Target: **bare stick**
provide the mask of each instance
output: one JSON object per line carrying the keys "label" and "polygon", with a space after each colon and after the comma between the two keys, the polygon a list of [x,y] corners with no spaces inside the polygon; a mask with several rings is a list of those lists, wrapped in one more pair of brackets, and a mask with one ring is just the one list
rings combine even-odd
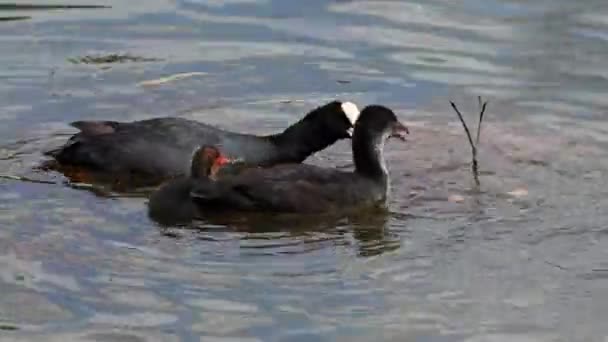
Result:
{"label": "bare stick", "polygon": [[476,145],[480,144],[479,143],[481,128],[482,123],[487,104],[487,102],[482,102],[481,96],[478,96],[478,102],[480,110],[478,126],[477,128]]}
{"label": "bare stick", "polygon": [[472,169],[476,185],[479,186],[480,184],[478,175],[479,175],[478,169],[477,154],[477,150],[476,146],[473,141],[470,131],[462,115],[458,109],[454,102],[450,101],[450,104],[457,114],[462,124],[470,144],[472,151]]}
{"label": "bare stick", "polygon": [[472,139],[469,128],[468,127],[466,124],[462,115],[455,104],[453,103],[455,102],[450,101],[450,103],[452,107],[456,112],[464,128],[469,141],[471,146],[474,151],[476,150],[475,145]]}

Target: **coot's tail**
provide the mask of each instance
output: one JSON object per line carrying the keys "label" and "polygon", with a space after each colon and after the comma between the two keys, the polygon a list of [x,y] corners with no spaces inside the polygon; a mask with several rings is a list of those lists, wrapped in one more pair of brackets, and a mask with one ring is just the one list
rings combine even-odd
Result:
{"label": "coot's tail", "polygon": [[69,124],[81,131],[79,134],[90,136],[105,134],[115,133],[119,128],[120,123],[115,121],[76,121]]}
{"label": "coot's tail", "polygon": [[43,152],[43,155],[51,157],[56,159],[60,162],[64,162],[74,159],[76,151],[79,147],[81,139],[87,137],[115,133],[119,128],[120,123],[115,121],[76,121],[69,124],[81,131],[75,134],[62,146]]}

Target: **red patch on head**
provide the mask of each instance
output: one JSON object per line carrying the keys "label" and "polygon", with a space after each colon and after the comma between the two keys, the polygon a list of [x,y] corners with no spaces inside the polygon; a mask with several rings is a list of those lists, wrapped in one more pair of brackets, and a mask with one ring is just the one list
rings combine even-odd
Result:
{"label": "red patch on head", "polygon": [[218,165],[224,165],[230,162],[230,159],[220,154],[215,160],[215,164]]}

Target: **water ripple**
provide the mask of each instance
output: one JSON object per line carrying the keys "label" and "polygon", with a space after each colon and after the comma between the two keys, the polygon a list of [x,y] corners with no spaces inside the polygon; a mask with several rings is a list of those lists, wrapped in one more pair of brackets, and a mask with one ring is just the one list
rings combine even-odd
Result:
{"label": "water ripple", "polygon": [[[0,228],[0,289],[6,294],[0,302],[0,327],[11,340],[192,340],[219,341],[316,340],[527,341],[536,340],[593,341],[605,338],[606,239],[608,162],[605,118],[607,81],[606,4],[600,0],[523,2],[514,0],[418,1],[309,1],[305,6],[277,0],[203,0],[128,2],[102,1],[113,8],[96,11],[35,11],[28,20],[2,23],[0,66]],[[62,144],[73,131],[66,123],[84,119],[128,120],[176,114],[234,130],[264,134],[281,130],[313,107],[336,98],[364,104],[381,103],[393,108],[413,131],[406,144],[388,143],[386,155],[393,185],[388,213],[371,217],[298,219],[261,216],[203,220],[186,227],[159,227],[146,216],[146,192],[128,195],[66,183],[64,176],[36,169],[43,150]],[[485,95],[490,102],[480,144],[481,188],[474,188],[470,171],[470,149],[447,100],[454,99],[470,121],[477,113],[476,95]],[[353,168],[349,142],[344,140],[306,160],[317,165]],[[154,61],[86,65],[70,63],[69,59],[90,55],[119,53],[158,59]],[[197,72],[197,76],[148,87],[140,82]]]}

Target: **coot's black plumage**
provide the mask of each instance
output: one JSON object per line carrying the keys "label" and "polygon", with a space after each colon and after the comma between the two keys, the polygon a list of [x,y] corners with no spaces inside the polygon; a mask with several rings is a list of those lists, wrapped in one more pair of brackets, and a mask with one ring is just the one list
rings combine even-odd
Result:
{"label": "coot's black plumage", "polygon": [[149,216],[160,223],[169,224],[187,223],[197,216],[197,208],[191,199],[190,192],[196,184],[202,180],[214,181],[218,172],[222,166],[230,161],[222,155],[218,149],[212,146],[203,146],[195,151],[192,157],[190,175],[186,177],[182,177],[171,180],[164,184],[150,196],[148,207],[148,212]]}
{"label": "coot's black plumage", "polygon": [[302,119],[281,133],[263,136],[231,132],[198,122],[181,118],[158,118],[132,122],[100,121],[78,121],[70,124],[80,130],[63,146],[46,154],[52,156],[58,162],[57,169],[64,167],[81,167],[97,172],[102,172],[117,175],[139,175],[154,184],[171,177],[186,175],[190,164],[192,151],[203,145],[218,147],[225,156],[255,166],[270,166],[280,163],[300,163],[312,154],[331,145],[340,139],[349,138],[352,132],[352,128],[359,115],[359,111],[354,103],[333,101],[310,112]]}
{"label": "coot's black plumage", "polygon": [[193,201],[204,211],[226,210],[231,211],[260,211],[294,213],[320,213],[365,206],[381,206],[386,204],[389,190],[389,178],[383,155],[384,142],[390,137],[398,137],[403,139],[408,130],[396,117],[391,109],[377,105],[365,107],[356,123],[352,141],[352,148],[355,167],[353,173],[303,164],[286,164],[265,168],[247,169],[236,175],[222,177],[214,182],[203,180],[197,183],[191,194]]}

